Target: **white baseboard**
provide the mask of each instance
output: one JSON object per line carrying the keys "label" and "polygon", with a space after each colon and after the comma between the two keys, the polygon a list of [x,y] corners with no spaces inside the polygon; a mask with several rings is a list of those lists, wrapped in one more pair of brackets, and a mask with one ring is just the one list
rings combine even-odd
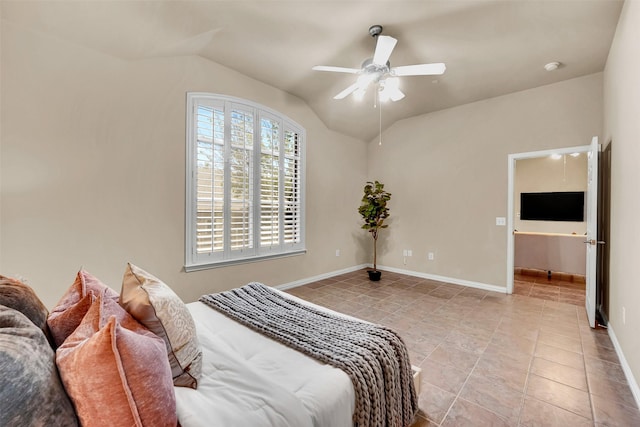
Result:
{"label": "white baseboard", "polygon": [[640,389],[636,380],[626,359],[612,327],[610,323],[607,328],[608,333],[611,340],[613,344],[621,364],[624,373],[633,395],[637,406],[640,407]]}
{"label": "white baseboard", "polygon": [[[393,267],[377,266],[379,270],[387,271],[406,275],[416,277],[454,284],[464,286],[501,293],[506,293],[506,288],[504,287],[448,277],[413,271],[394,268]],[[325,279],[366,268],[372,268],[371,264],[362,264],[347,268],[287,283],[275,286],[276,289],[285,290],[293,288],[317,281]]]}
{"label": "white baseboard", "polygon": [[303,279],[275,286],[274,287],[279,290],[285,290],[293,288],[325,279],[359,270],[367,267],[367,264],[363,264],[339,270]]}
{"label": "white baseboard", "polygon": [[377,268],[381,270],[427,279],[443,282],[464,286],[501,293],[506,293],[507,289],[505,287],[460,279],[426,273],[407,270],[390,267],[378,266]]}

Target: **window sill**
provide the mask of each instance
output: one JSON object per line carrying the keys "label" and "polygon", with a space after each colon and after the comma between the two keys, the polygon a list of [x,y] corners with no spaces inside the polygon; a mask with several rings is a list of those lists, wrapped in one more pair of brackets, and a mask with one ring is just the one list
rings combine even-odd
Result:
{"label": "window sill", "polygon": [[186,272],[191,272],[230,266],[243,264],[257,262],[274,259],[296,256],[302,255],[306,253],[306,249],[297,250],[283,253],[264,255],[238,259],[220,261],[208,263],[196,264],[185,264],[184,268]]}

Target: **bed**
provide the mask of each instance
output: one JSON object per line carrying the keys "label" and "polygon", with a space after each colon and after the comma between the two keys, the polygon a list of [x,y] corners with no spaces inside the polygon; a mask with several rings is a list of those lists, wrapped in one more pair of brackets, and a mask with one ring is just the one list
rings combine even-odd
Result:
{"label": "bed", "polygon": [[[197,335],[203,352],[202,373],[197,389],[175,386],[178,419],[182,427],[219,426],[288,426],[345,427],[358,425],[353,412],[357,410],[356,393],[352,379],[342,370],[319,361],[264,335],[206,304],[201,301],[186,304],[196,324]],[[290,301],[349,320],[354,319],[269,288],[273,292]],[[417,401],[414,388],[413,401]],[[411,410],[415,413],[416,405]]]}
{"label": "bed", "polygon": [[[120,426],[195,427],[199,426],[304,427],[380,426],[407,427],[412,424],[417,410],[417,389],[405,344],[392,330],[328,310],[254,282],[236,290],[203,296],[200,301],[186,304],[162,281],[131,263],[127,265],[120,294],[83,269],[50,313],[31,288],[15,280],[0,276],[0,364],[6,377],[15,379],[0,391],[0,425]],[[245,293],[247,300],[230,298]]]}

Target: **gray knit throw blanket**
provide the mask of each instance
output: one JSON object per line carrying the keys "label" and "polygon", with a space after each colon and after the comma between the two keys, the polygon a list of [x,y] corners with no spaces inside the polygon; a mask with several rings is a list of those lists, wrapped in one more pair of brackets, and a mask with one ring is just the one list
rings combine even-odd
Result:
{"label": "gray knit throw blanket", "polygon": [[347,319],[292,300],[259,283],[253,282],[240,288],[220,293],[201,296],[200,301],[248,327],[322,362],[343,370],[351,379],[355,390],[356,406],[353,419],[355,427],[407,427],[412,423],[418,408],[418,400],[413,381],[412,372],[407,349],[400,336],[389,328],[357,320]]}

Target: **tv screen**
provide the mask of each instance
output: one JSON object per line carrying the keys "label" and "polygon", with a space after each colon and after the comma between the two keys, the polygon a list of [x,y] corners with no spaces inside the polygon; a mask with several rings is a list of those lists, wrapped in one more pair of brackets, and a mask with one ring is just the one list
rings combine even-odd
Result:
{"label": "tv screen", "polygon": [[544,192],[542,193],[521,193],[520,216],[520,220],[555,221],[567,221],[580,222],[584,221],[584,192]]}

